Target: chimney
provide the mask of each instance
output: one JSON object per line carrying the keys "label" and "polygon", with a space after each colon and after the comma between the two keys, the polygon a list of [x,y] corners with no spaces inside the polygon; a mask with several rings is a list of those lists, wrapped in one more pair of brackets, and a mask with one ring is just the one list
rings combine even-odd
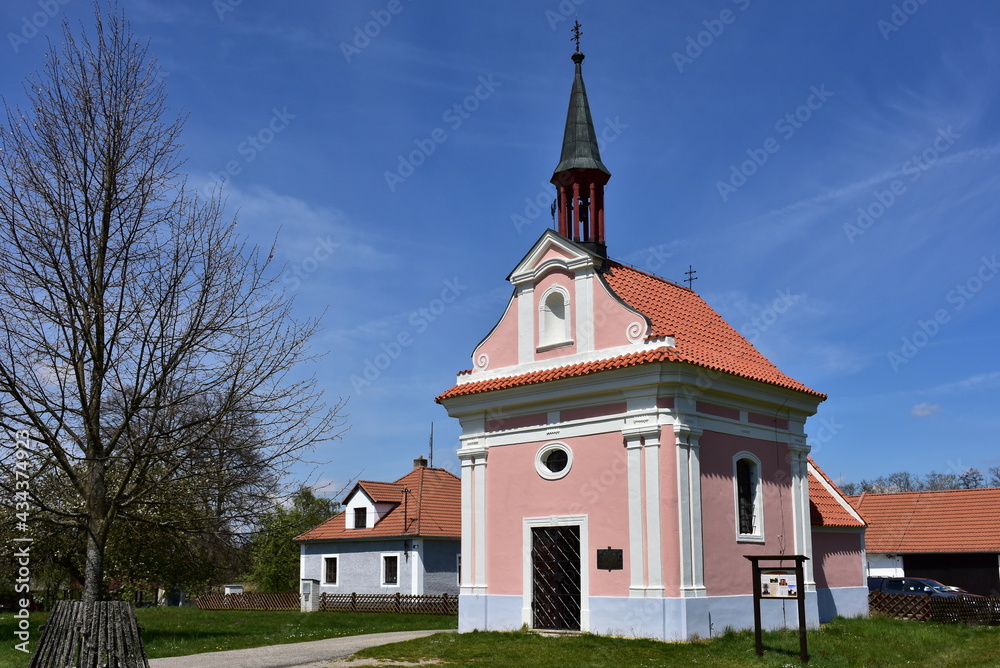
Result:
{"label": "chimney", "polygon": [[422,456],[420,456],[413,460],[414,469],[420,468],[424,468],[428,466],[428,460]]}

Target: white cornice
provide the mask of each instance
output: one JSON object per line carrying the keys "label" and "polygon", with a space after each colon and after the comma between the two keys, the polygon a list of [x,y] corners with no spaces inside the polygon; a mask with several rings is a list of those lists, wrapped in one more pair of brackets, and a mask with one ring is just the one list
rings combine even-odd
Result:
{"label": "white cornice", "polygon": [[456,379],[456,385],[462,385],[491,379],[517,377],[531,372],[549,370],[584,363],[596,362],[611,359],[624,355],[651,349],[671,348],[675,345],[673,337],[648,341],[639,341],[632,344],[594,351],[587,353],[578,353],[548,360],[536,361],[490,370],[476,370],[472,372],[458,375]]}
{"label": "white cornice", "polygon": [[[675,396],[679,402],[691,403],[690,410],[678,404],[678,411],[692,412],[696,401],[700,400],[743,408],[764,414],[773,414],[780,408],[782,417],[788,419],[791,432],[802,434],[805,419],[816,412],[820,399],[798,391],[706,369],[682,362],[648,362],[637,365],[526,385],[448,398],[441,402],[453,418],[496,411],[500,407],[506,415],[532,414],[579,402],[582,397],[600,395],[622,399],[626,390],[645,387],[654,396]],[[750,428],[757,427],[773,429],[747,423],[735,423]]]}
{"label": "white cornice", "polygon": [[[603,259],[591,253],[582,247],[550,230],[546,230],[528,253],[509,275],[508,280],[515,285],[534,283],[547,273],[555,269],[562,269],[574,273],[582,269],[599,267]],[[557,249],[562,253],[569,256],[565,258],[551,258],[542,262],[544,255],[553,248]]]}

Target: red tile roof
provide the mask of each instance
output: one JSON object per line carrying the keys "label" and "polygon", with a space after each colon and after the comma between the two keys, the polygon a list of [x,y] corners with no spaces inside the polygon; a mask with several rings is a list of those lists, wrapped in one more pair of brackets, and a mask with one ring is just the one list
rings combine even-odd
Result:
{"label": "red tile roof", "polygon": [[808,482],[810,517],[812,526],[827,528],[864,528],[866,524],[855,516],[858,511],[852,509],[836,485],[816,464],[813,460],[809,457],[809,473]]}
{"label": "red tile roof", "polygon": [[[295,538],[296,541],[354,540],[398,536],[461,538],[461,480],[444,469],[419,467],[392,483],[364,481],[357,484],[354,489],[361,488],[378,502],[392,502],[398,504],[370,528],[362,529],[346,528],[346,512],[339,513],[325,522]],[[404,489],[410,489],[408,494],[403,494]]]}
{"label": "red tile roof", "polygon": [[401,503],[404,486],[398,483],[389,483],[373,481],[359,481],[354,487],[361,487],[375,503]]}
{"label": "red tile roof", "polygon": [[851,504],[865,515],[869,525],[866,535],[866,549],[872,553],[905,553],[1000,552],[1000,488],[871,494],[847,497]]}
{"label": "red tile roof", "polygon": [[610,260],[602,275],[610,289],[630,306],[645,315],[652,324],[649,340],[673,336],[676,344],[674,348],[660,347],[625,354],[610,359],[579,363],[508,377],[469,382],[455,386],[435,398],[438,402],[449,398],[538,383],[653,362],[682,362],[802,392],[825,399],[827,395],[811,389],[781,372],[691,289]]}

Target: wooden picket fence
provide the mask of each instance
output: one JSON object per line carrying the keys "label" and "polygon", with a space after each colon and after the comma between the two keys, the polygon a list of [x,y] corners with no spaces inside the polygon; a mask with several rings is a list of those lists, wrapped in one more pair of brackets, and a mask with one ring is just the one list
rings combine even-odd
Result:
{"label": "wooden picket fence", "polygon": [[1000,625],[1000,597],[963,598],[959,597],[949,598],[939,597],[889,594],[873,591],[869,593],[869,608],[871,612],[901,619],[982,625]]}
{"label": "wooden picket fence", "polygon": [[106,601],[87,603],[80,601],[57,601],[54,606],[52,613],[42,628],[42,633],[30,663],[30,668],[149,668],[142,639],[142,629],[137,622],[134,608],[130,602]]}
{"label": "wooden picket fence", "polygon": [[235,594],[211,594],[197,598],[197,605],[199,609],[208,610],[248,610],[267,611],[300,610],[300,599],[299,594],[294,592],[280,593],[260,593],[251,592]]}
{"label": "wooden picket fence", "polygon": [[[458,598],[447,594],[439,595],[365,594],[337,594],[321,593],[319,600],[319,611],[346,611],[376,613],[388,612],[454,615],[458,614]],[[293,592],[275,594],[253,593],[229,594],[212,594],[199,597],[196,602],[199,609],[208,610],[275,611],[300,609],[300,601],[299,594]]]}
{"label": "wooden picket fence", "polygon": [[369,594],[335,594],[321,593],[319,603],[319,611],[334,611],[416,613],[451,615],[458,615],[458,597],[445,594],[439,596],[433,595]]}

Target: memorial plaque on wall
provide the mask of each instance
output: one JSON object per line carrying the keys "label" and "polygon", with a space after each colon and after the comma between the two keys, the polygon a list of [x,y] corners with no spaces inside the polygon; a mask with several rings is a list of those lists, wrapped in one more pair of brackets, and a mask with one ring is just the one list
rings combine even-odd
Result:
{"label": "memorial plaque on wall", "polygon": [[597,568],[600,570],[623,570],[623,549],[613,549],[609,547],[608,549],[597,549]]}

